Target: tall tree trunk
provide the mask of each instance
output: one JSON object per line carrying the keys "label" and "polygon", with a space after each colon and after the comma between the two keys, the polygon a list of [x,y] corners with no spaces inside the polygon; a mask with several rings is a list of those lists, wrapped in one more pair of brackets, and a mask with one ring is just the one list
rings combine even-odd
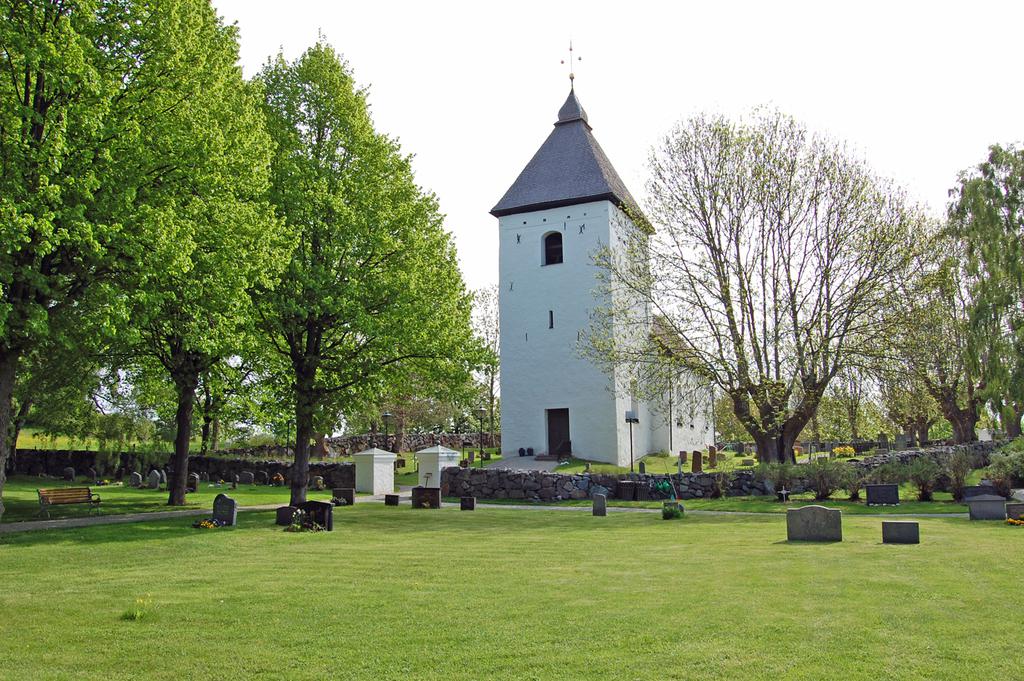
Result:
{"label": "tall tree trunk", "polygon": [[12,400],[20,354],[12,351],[0,353],[0,519],[4,513],[3,492],[6,480],[7,463],[11,450],[9,437],[12,413]]}
{"label": "tall tree trunk", "polygon": [[201,432],[201,440],[200,455],[208,455],[211,433],[212,411],[213,405],[212,393],[207,379],[203,383],[204,400],[203,403],[203,420]]}
{"label": "tall tree trunk", "polygon": [[1024,405],[1018,403],[1014,403],[1005,407],[1002,413],[1002,421],[1003,429],[1007,437],[1014,438],[1021,436],[1022,432],[1021,424],[1021,420],[1024,415]]}
{"label": "tall tree trunk", "polygon": [[215,416],[212,423],[210,448],[211,452],[216,452],[219,444],[219,436],[220,422],[219,417]]}
{"label": "tall tree trunk", "polygon": [[19,409],[13,419],[12,438],[10,442],[10,451],[8,460],[10,464],[9,468],[13,471],[16,465],[18,449],[17,445],[21,430],[26,422],[33,403],[31,399],[24,399],[19,405]]}
{"label": "tall tree trunk", "polygon": [[297,371],[296,390],[296,437],[294,455],[294,462],[291,475],[291,492],[290,503],[294,505],[305,502],[309,476],[310,450],[310,442],[313,435],[313,418],[315,406],[314,385],[314,372],[307,369]]}
{"label": "tall tree trunk", "polygon": [[404,414],[399,413],[396,418],[395,423],[395,439],[394,450],[388,450],[398,454],[405,450],[405,418]]}
{"label": "tall tree trunk", "polygon": [[193,413],[200,372],[192,358],[182,358],[174,379],[177,393],[176,430],[172,459],[173,465],[172,474],[168,480],[169,492],[168,506],[182,506],[186,504],[186,486],[188,474],[189,450]]}

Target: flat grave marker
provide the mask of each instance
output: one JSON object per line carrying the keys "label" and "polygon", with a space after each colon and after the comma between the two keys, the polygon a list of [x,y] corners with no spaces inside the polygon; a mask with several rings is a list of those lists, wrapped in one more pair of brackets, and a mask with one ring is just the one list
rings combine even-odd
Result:
{"label": "flat grave marker", "polygon": [[787,541],[835,542],[842,541],[842,515],[840,510],[831,509],[817,505],[811,505],[800,508],[787,510]]}
{"label": "flat grave marker", "polygon": [[915,521],[882,521],[882,541],[886,544],[919,544],[920,540],[919,523]]}

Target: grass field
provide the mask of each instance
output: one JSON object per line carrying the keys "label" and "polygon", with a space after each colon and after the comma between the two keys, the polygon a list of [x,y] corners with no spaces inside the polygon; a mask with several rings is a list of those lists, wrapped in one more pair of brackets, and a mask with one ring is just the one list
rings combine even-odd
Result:
{"label": "grass field", "polygon": [[[101,515],[175,510],[182,507],[167,507],[168,492],[164,490],[139,489],[117,485],[91,487],[101,498]],[[5,512],[2,518],[3,523],[36,519],[39,508],[37,489],[41,487],[90,486],[85,482],[71,483],[26,476],[16,476],[9,479],[5,485],[3,497]],[[288,487],[250,486],[240,486],[235,490],[231,490],[229,485],[211,488],[210,483],[201,483],[198,491],[187,495],[188,504],[185,508],[201,508],[212,509],[213,497],[222,492],[228,494],[242,506],[258,505],[289,502],[290,491]],[[50,517],[54,519],[86,516],[91,514],[89,507],[82,505],[51,506]],[[308,492],[308,499],[331,500],[330,490],[317,492],[312,490]]]}
{"label": "grass field", "polygon": [[[596,519],[585,513],[498,509],[421,511],[368,504],[336,511],[334,533],[288,534],[273,525],[272,513],[242,513],[239,528],[194,531],[187,519],[0,536],[0,576],[7,587],[0,594],[0,679],[88,678],[371,679],[949,679],[1018,677],[1023,644],[1014,617],[1024,610],[1019,557],[1024,546],[1024,528],[954,519],[923,519],[921,546],[880,545],[880,520],[850,517],[844,521],[844,543],[787,544],[783,519],[777,516],[692,516],[667,523],[654,514],[614,514]],[[134,622],[122,618],[136,608],[142,616]]]}

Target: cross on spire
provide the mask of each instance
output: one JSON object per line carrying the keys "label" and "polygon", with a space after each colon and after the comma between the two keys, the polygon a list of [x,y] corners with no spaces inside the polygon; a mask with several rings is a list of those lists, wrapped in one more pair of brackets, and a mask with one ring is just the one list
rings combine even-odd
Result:
{"label": "cross on spire", "polygon": [[[569,71],[569,76],[571,89],[575,88],[574,87],[574,81],[575,75],[573,71],[573,47],[572,42],[570,39],[569,48],[569,55],[568,59]],[[582,57],[577,57],[576,60],[578,61],[582,61]],[[566,60],[562,60],[561,63],[566,64]]]}

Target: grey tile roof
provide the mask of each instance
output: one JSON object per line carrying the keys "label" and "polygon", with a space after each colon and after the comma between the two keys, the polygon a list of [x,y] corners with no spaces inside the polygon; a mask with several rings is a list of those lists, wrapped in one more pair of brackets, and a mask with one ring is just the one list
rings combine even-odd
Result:
{"label": "grey tile roof", "polygon": [[496,217],[599,200],[608,200],[620,206],[624,204],[638,211],[637,204],[593,135],[585,112],[572,90],[561,108],[554,129],[505,194],[490,212]]}

